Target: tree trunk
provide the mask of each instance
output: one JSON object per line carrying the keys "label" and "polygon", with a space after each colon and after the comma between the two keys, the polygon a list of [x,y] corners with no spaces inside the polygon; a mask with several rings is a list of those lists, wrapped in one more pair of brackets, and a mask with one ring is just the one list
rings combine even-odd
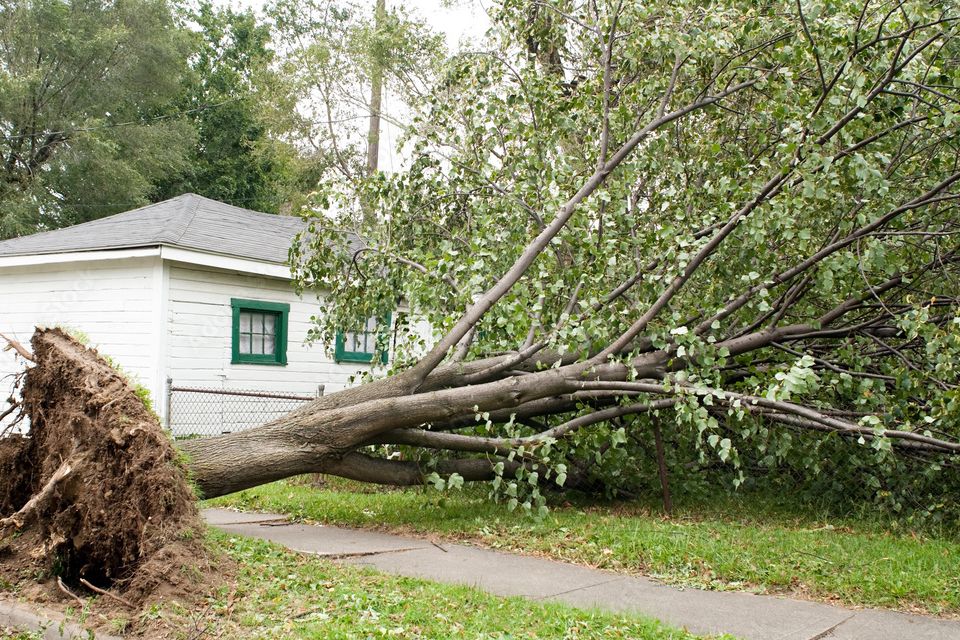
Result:
{"label": "tree trunk", "polygon": [[[367,156],[367,175],[373,175],[379,168],[379,152],[383,83],[383,66],[381,58],[382,52],[375,50],[371,57],[371,86],[370,109]],[[386,12],[385,0],[377,0],[375,11],[375,37],[380,40],[380,32],[384,27]]]}
{"label": "tree trunk", "polygon": [[[406,464],[360,456],[354,450],[369,444],[394,442],[390,434],[431,424],[435,430],[468,422],[479,412],[514,411],[523,405],[537,412],[547,409],[541,400],[578,392],[586,379],[579,364],[478,384],[429,390],[444,383],[453,385],[465,375],[455,372],[456,367],[445,367],[431,376],[418,394],[406,391],[404,374],[319,399],[296,411],[260,427],[217,437],[185,441],[179,447],[188,457],[192,479],[205,497],[214,497],[291,476],[308,473],[326,473],[387,484],[415,484],[423,481],[417,470]],[[490,478],[492,463],[471,459],[449,460],[447,473],[458,472],[467,479]],[[625,379],[628,370],[623,365],[606,365],[591,372],[589,380]],[[661,368],[655,363],[649,370],[652,374]],[[561,401],[560,405],[568,409],[571,403]],[[465,369],[477,370],[476,364]]]}

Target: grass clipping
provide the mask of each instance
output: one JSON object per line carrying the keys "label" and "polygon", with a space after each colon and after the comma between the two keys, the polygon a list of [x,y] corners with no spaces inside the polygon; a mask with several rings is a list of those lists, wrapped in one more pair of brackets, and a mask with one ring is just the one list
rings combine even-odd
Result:
{"label": "grass clipping", "polygon": [[37,579],[55,591],[57,578],[74,587],[86,583],[122,594],[125,600],[140,605],[147,601],[170,596],[186,599],[202,587],[209,563],[203,544],[202,528],[194,494],[176,452],[154,414],[137,395],[131,384],[94,350],[85,347],[60,329],[38,329],[32,338],[33,362],[24,375],[20,410],[29,421],[29,434],[0,437],[0,579],[14,585]]}

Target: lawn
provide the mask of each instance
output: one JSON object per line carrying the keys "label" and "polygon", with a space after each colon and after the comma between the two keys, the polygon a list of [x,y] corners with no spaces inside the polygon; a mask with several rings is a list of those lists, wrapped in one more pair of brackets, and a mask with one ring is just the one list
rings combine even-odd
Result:
{"label": "lawn", "polygon": [[[342,565],[313,556],[295,553],[271,543],[209,530],[207,543],[216,553],[231,557],[238,566],[237,572],[203,602],[187,608],[170,599],[140,611],[141,625],[133,625],[129,616],[102,617],[108,633],[137,632],[170,639],[230,638],[257,639],[369,639],[390,638],[446,640],[454,637],[474,640],[557,639],[705,640],[705,636],[697,636],[644,617],[618,615],[578,609],[557,603],[538,603],[521,598],[501,598],[470,588],[384,574],[368,569]],[[0,627],[0,638],[39,640],[43,633]],[[87,609],[80,614],[70,607],[66,612],[69,619],[89,622],[101,617]],[[727,635],[714,637],[736,640]]]}
{"label": "lawn", "polygon": [[668,583],[712,589],[735,589],[766,593],[783,593],[859,606],[872,606],[947,615],[960,615],[960,539],[949,532],[890,531],[885,523],[867,516],[838,519],[815,511],[786,506],[769,499],[746,496],[719,498],[711,502],[681,505],[670,518],[648,505],[556,506],[540,521],[491,503],[477,489],[440,494],[433,490],[373,491],[366,487],[338,482],[331,488],[317,489],[299,482],[278,482],[210,501],[204,505],[285,513],[307,521],[439,536],[445,539],[467,540],[488,547],[543,555],[562,560],[629,573],[649,575]]}
{"label": "lawn", "polygon": [[235,559],[241,567],[234,586],[224,587],[212,602],[200,626],[206,625],[209,637],[284,638],[429,638],[444,639],[457,637],[479,639],[537,638],[550,639],[627,638],[641,640],[696,640],[700,637],[646,619],[585,611],[558,604],[541,604],[518,598],[498,598],[473,589],[387,575],[295,553],[266,542],[214,532],[210,533],[211,543]]}

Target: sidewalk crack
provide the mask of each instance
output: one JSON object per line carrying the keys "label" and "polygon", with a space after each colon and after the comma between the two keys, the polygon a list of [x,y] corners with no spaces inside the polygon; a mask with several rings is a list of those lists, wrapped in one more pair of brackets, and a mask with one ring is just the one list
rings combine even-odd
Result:
{"label": "sidewalk crack", "polygon": [[858,614],[854,613],[849,616],[825,630],[808,639],[811,640],[822,640],[829,637],[833,635],[834,631],[857,615]]}
{"label": "sidewalk crack", "polygon": [[422,549],[425,547],[410,547],[406,548],[389,549],[372,551],[344,552],[330,553],[315,551],[304,551],[301,553],[307,553],[321,558],[334,560],[387,554],[394,553],[398,553]]}
{"label": "sidewalk crack", "polygon": [[611,583],[624,580],[624,577],[619,576],[614,578],[593,584],[586,585],[552,594],[531,598],[533,600],[542,600],[559,596]]}
{"label": "sidewalk crack", "polygon": [[249,525],[272,526],[283,526],[295,524],[286,517],[281,518],[275,518],[258,520],[227,522],[213,524],[210,526],[219,527]]}

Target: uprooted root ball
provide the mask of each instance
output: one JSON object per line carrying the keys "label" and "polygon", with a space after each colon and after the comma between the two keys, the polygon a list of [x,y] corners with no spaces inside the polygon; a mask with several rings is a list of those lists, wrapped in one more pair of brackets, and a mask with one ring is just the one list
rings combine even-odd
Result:
{"label": "uprooted root ball", "polygon": [[28,369],[22,391],[22,409],[29,421],[29,437],[10,436],[0,440],[0,537],[0,577],[23,579],[25,575],[61,577],[66,584],[77,584],[81,578],[95,585],[124,593],[127,599],[142,603],[154,593],[188,589],[197,579],[185,567],[201,568],[207,561],[195,498],[173,446],[152,414],[125,378],[97,354],[58,329],[38,330],[32,340],[34,365]]}

